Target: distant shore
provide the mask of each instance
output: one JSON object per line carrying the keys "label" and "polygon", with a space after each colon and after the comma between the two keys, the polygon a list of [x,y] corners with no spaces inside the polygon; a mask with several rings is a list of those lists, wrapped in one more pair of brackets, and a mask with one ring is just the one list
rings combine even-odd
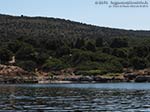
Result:
{"label": "distant shore", "polygon": [[28,72],[19,67],[16,66],[0,65],[0,83],[3,84],[11,84],[30,83],[37,83],[41,84],[54,83],[75,83],[109,83],[126,82],[150,82],[150,71],[149,69],[134,71],[126,72],[122,73],[118,73],[114,74],[114,73],[102,75],[77,75],[73,73],[68,74],[62,73],[64,72],[59,73],[59,72],[55,75],[50,74],[45,72],[40,71],[32,72]]}

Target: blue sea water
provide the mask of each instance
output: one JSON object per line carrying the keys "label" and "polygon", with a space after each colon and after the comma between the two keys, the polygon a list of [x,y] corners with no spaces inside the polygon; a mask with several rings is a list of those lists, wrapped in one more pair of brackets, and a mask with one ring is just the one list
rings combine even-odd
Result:
{"label": "blue sea water", "polygon": [[20,84],[4,85],[0,85],[0,112],[150,112],[150,83],[102,83],[100,84]]}

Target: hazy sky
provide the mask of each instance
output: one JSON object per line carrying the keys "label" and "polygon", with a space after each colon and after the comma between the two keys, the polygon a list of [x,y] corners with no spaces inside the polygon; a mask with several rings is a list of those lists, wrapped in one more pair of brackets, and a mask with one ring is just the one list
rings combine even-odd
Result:
{"label": "hazy sky", "polygon": [[[75,21],[101,26],[117,28],[131,29],[146,30],[150,30],[150,7],[146,8],[108,8],[108,6],[103,5],[103,6],[95,4],[95,1],[100,1],[98,0],[0,0],[0,13],[3,14],[17,15],[36,16],[42,16],[60,18],[69,19]],[[105,1],[109,1],[111,0],[107,0]],[[132,0],[135,1],[137,0]]]}

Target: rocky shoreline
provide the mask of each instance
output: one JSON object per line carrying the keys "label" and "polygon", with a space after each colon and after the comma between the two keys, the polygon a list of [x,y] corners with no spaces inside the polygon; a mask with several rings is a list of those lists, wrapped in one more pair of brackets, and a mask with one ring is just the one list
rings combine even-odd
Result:
{"label": "rocky shoreline", "polygon": [[1,65],[0,63],[0,83],[2,84],[13,83],[11,84],[18,83],[38,83],[36,76],[32,73],[26,71],[19,67],[15,66],[5,65]]}
{"label": "rocky shoreline", "polygon": [[37,71],[33,73],[29,72],[26,71],[21,68],[16,66],[4,65],[0,65],[0,83],[3,84],[9,84],[32,83],[41,83],[39,84],[48,83],[107,83],[124,82],[150,82],[150,70],[148,69],[131,71],[127,70],[126,69],[124,73],[120,73],[116,75],[100,75],[92,76],[76,75],[72,73],[68,74],[67,75],[62,72],[60,74],[58,73],[54,73],[57,75],[48,75],[50,74],[45,72],[39,71]]}

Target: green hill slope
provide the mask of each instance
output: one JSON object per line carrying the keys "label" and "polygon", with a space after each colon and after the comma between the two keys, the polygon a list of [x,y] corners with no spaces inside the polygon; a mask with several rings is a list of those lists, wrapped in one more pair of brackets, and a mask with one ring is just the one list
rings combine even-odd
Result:
{"label": "green hill slope", "polygon": [[0,15],[0,63],[4,64],[8,64],[12,57],[15,56],[15,65],[19,66],[29,71],[34,71],[35,67],[44,71],[56,71],[67,68],[75,68],[83,74],[100,74],[116,72],[122,72],[123,68],[127,68],[142,69],[150,67],[150,44],[149,46],[150,38],[150,31],[138,31],[118,29],[108,28],[90,25],[85,24],[62,19],[54,18],[38,17],[14,16],[4,15]]}

